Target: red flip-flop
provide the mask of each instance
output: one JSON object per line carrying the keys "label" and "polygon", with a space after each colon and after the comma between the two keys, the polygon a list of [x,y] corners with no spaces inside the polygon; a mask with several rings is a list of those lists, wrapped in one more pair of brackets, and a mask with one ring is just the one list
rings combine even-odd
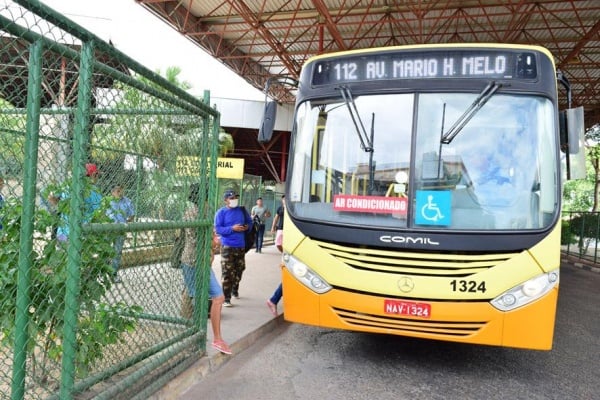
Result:
{"label": "red flip-flop", "polygon": [[227,343],[222,340],[212,341],[212,347],[224,354],[231,355],[232,351],[227,344]]}

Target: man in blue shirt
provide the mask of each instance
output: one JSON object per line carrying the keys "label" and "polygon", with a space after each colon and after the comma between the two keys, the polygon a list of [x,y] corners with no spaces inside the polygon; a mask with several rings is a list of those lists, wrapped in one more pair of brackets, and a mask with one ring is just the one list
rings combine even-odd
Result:
{"label": "man in blue shirt", "polygon": [[84,203],[85,207],[84,212],[84,222],[89,222],[91,219],[94,212],[99,208],[101,204],[102,196],[99,192],[96,186],[96,182],[98,178],[99,172],[96,164],[90,163],[85,164],[86,171],[86,175],[89,179],[89,184],[91,185],[89,188],[89,193],[86,188],[86,196],[84,199]]}
{"label": "man in blue shirt", "polygon": [[[90,163],[85,164],[86,172],[86,176],[88,179],[85,186],[84,210],[83,217],[83,222],[88,223],[90,222],[95,211],[99,209],[102,201],[102,196],[95,185],[99,173],[96,164]],[[57,228],[56,237],[59,242],[67,242],[69,237],[68,214],[61,214],[62,224]],[[49,203],[56,208],[59,201],[68,201],[70,195],[66,193],[55,194],[51,193],[48,199]]]}
{"label": "man in blue shirt", "polygon": [[[124,224],[133,221],[135,214],[134,207],[130,199],[123,195],[123,187],[117,184],[113,186],[111,194],[112,194],[113,198],[110,202],[110,207],[106,213],[114,222]],[[122,256],[122,252],[125,239],[125,235],[118,235],[114,242],[115,256],[112,261],[112,265],[114,270],[114,279],[116,283],[121,281],[118,275],[118,270],[120,267]]]}
{"label": "man in blue shirt", "polygon": [[239,207],[239,196],[232,190],[225,190],[223,197],[225,205],[216,212],[214,227],[221,240],[221,252],[222,286],[225,298],[224,307],[231,307],[231,296],[239,298],[239,286],[245,266],[245,231],[252,228],[252,219],[247,211],[243,207]]}

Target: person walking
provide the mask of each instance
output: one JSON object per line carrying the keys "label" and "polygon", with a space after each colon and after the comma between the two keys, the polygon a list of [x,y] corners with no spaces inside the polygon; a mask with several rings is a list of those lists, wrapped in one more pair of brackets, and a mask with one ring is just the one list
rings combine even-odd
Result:
{"label": "person walking", "polygon": [[[283,252],[283,225],[285,210],[285,195],[281,195],[281,206],[277,208],[276,214],[274,218],[271,230],[272,232],[276,232],[275,244],[277,248],[280,252]],[[267,301],[267,305],[269,309],[274,316],[277,316],[277,306],[283,295],[281,282],[276,289],[273,294]]]}
{"label": "person walking", "polygon": [[[97,165],[92,163],[88,163],[85,165],[86,175],[86,181],[84,189],[85,193],[84,203],[83,222],[88,223],[90,222],[95,212],[100,208],[102,200],[102,196],[96,185],[99,174]],[[67,243],[69,235],[68,216],[66,213],[60,213],[61,223],[56,229],[56,239],[62,243]],[[69,193],[50,193],[48,196],[48,202],[54,207],[59,208],[58,203],[61,201],[68,201],[69,197]]]}
{"label": "person walking", "polygon": [[274,316],[278,316],[277,306],[283,295],[282,286],[281,282],[276,289],[273,294],[267,301],[267,305],[269,309]]}
{"label": "person walking", "polygon": [[[107,216],[111,218],[114,223],[125,224],[134,221],[135,212],[133,204],[129,198],[123,194],[123,187],[116,183],[111,190],[112,198],[110,202],[110,208],[106,211]],[[112,261],[114,282],[118,283],[122,281],[118,274],[122,258],[122,253],[125,240],[125,234],[119,234],[115,239],[113,244],[115,252],[115,256]]]}
{"label": "person walking", "polygon": [[283,252],[282,244],[283,242],[283,225],[285,209],[285,195],[281,195],[281,204],[278,208],[272,223],[271,232],[275,234],[275,244],[277,248],[280,252]]}
{"label": "person walking", "polygon": [[251,212],[251,216],[255,224],[258,224],[258,228],[256,236],[256,247],[255,252],[262,253],[262,249],[265,230],[265,225],[266,219],[270,217],[271,215],[270,211],[263,205],[263,201],[260,196],[256,201],[256,205],[252,207]]}
{"label": "person walking", "polygon": [[84,222],[89,223],[95,211],[99,209],[101,205],[102,197],[99,190],[96,185],[99,175],[99,173],[97,165],[92,163],[88,163],[85,165],[86,173],[86,177],[88,178],[89,188],[86,188],[86,196],[84,199]]}
{"label": "person walking", "polygon": [[245,231],[252,228],[253,222],[249,214],[245,209],[239,206],[239,196],[234,190],[226,190],[223,195],[225,205],[218,210],[215,216],[214,224],[215,230],[221,241],[221,251],[222,287],[225,298],[223,306],[232,308],[231,297],[239,298],[239,286],[245,266]]}
{"label": "person walking", "polygon": [[[218,239],[213,230],[213,237],[211,247],[211,256],[208,268],[210,272],[209,285],[208,291],[211,302],[209,313],[213,334],[212,347],[224,354],[232,355],[232,351],[228,345],[223,339],[221,332],[221,320],[222,306],[225,299],[222,287],[221,287],[211,266],[214,259],[214,252],[215,246],[219,246]],[[194,300],[196,293],[197,238],[197,228],[185,228],[184,233],[185,237],[184,241],[184,245],[181,257],[181,268],[183,276],[185,289],[184,296],[188,296],[189,304],[194,304]],[[188,200],[189,204],[184,214],[184,220],[189,221],[197,220],[199,213],[199,208],[198,204],[200,197],[198,184],[191,184]]]}

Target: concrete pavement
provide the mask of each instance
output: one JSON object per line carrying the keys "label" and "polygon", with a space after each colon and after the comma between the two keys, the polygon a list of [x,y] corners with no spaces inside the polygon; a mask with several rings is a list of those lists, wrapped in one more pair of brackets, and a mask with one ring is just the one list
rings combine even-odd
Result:
{"label": "concrete pavement", "polygon": [[[231,356],[225,355],[213,349],[210,345],[212,341],[212,330],[209,321],[207,329],[207,354],[149,398],[155,400],[171,400],[178,399],[182,393],[193,389],[194,384],[200,381],[208,374],[232,357],[248,348],[261,337],[284,323],[282,314],[283,298],[279,305],[277,318],[273,316],[267,306],[266,301],[273,293],[281,281],[281,254],[274,245],[268,244],[262,249],[262,253],[257,253],[252,248],[246,255],[246,266],[239,289],[240,299],[232,299],[233,307],[227,308],[223,306],[221,328],[223,339],[229,344],[233,351]],[[219,280],[221,276],[220,256],[216,255],[213,264],[213,268]]]}
{"label": "concrete pavement", "polygon": [[[233,355],[229,356],[219,353],[210,346],[212,339],[212,330],[209,323],[207,328],[208,332],[207,343],[207,354],[149,398],[155,400],[172,400],[179,399],[184,392],[193,393],[194,387],[208,374],[255,343],[258,339],[285,323],[282,316],[283,298],[279,305],[279,313],[277,317],[273,316],[266,305],[266,301],[272,294],[281,280],[281,273],[280,269],[281,255],[274,245],[268,244],[259,255],[252,249],[246,255],[246,267],[240,287],[240,299],[232,299],[233,307],[222,309],[222,335],[233,351]],[[563,255],[561,262],[562,267],[578,267],[600,273],[598,266],[579,265]],[[220,264],[220,256],[216,255],[213,266],[218,279],[221,275]]]}

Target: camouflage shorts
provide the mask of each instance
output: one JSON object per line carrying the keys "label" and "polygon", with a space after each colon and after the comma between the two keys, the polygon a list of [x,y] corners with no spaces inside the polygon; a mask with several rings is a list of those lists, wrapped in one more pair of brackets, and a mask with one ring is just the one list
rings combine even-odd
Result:
{"label": "camouflage shorts", "polygon": [[245,248],[235,248],[222,245],[221,250],[222,286],[225,300],[230,300],[232,295],[237,293],[242,276],[242,274],[245,269]]}

